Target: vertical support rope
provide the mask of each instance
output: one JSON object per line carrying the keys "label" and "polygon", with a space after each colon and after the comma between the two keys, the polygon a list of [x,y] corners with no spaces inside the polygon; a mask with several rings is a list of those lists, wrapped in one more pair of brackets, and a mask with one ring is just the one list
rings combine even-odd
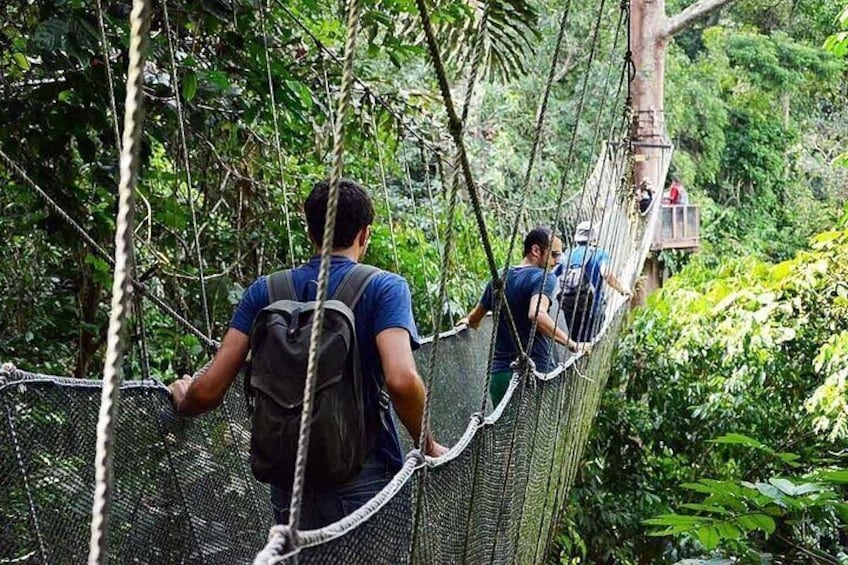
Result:
{"label": "vertical support rope", "polygon": [[167,0],[163,0],[162,4],[166,36],[168,44],[175,102],[178,120],[178,127],[181,144],[181,152],[183,156],[186,176],[187,192],[187,199],[189,204],[193,235],[193,242],[198,263],[198,279],[200,284],[201,302],[207,334],[211,335],[211,323],[204,271],[203,260],[198,227],[195,200],[192,194],[194,188],[191,173],[189,153],[185,128],[185,121],[182,104],[175,50],[173,44],[172,33],[167,5]]}
{"label": "vertical support rope", "polygon": [[353,63],[358,32],[360,5],[359,0],[349,0],[348,5],[347,36],[345,46],[340,95],[334,133],[333,161],[322,245],[316,297],[317,305],[312,326],[302,413],[291,500],[289,525],[292,537],[296,544],[301,510],[306,461],[309,445],[311,416],[317,371],[317,355],[322,334],[322,326],[324,315],[324,304],[326,299],[338,204],[339,188],[344,162],[344,127],[347,110],[350,102],[353,78]]}
{"label": "vertical support rope", "polygon": [[[498,276],[497,263],[495,259],[476,184],[474,182],[464,142],[462,138],[464,126],[456,112],[441,55],[426,5],[424,0],[415,0],[424,30],[432,63],[437,77],[448,119],[448,128],[455,144],[461,173],[472,203],[472,207],[481,237],[491,276],[494,281]],[[511,311],[506,310],[511,336],[524,356],[524,350]],[[503,297],[504,289],[500,284],[494,290]]]}
{"label": "vertical support rope", "polygon": [[[447,299],[447,288],[453,244],[455,215],[458,202],[459,168],[456,168],[452,177],[450,198],[447,217],[445,248],[442,255],[442,266],[439,285],[437,305],[439,316],[433,328],[434,334],[432,347],[429,358],[428,371],[428,384],[426,388],[425,409],[422,418],[421,434],[419,446],[423,446],[424,435],[429,424],[429,414],[430,384],[435,374],[435,367],[437,363],[440,338],[442,308]],[[461,128],[465,127],[469,113],[480,65],[482,64],[483,43],[486,32],[490,7],[490,2],[486,2],[476,34],[476,39],[470,75],[466,88],[461,117]],[[419,6],[423,20],[429,18],[422,2]],[[431,54],[434,59],[439,58],[437,47]],[[472,191],[471,184],[467,190]],[[436,46],[434,41],[431,47]],[[438,237],[438,226],[436,230]]]}
{"label": "vertical support rope", "polygon": [[143,91],[145,50],[149,32],[150,14],[148,0],[134,0],[130,20],[130,41],[125,110],[123,146],[121,153],[114,278],[110,321],[107,336],[107,345],[100,413],[98,418],[95,466],[95,489],[92,511],[91,534],[88,565],[101,565],[107,562],[109,521],[112,501],[114,438],[121,378],[121,369],[124,345],[123,338],[132,291],[130,274],[133,263],[133,244],[134,190],[138,174],[143,108]]}
{"label": "vertical support rope", "polygon": [[[116,149],[120,156],[121,148],[121,138],[119,120],[117,112],[113,78],[109,52],[109,45],[107,37],[103,12],[102,0],[96,0],[96,8],[101,48],[103,55],[107,81],[110,113],[114,130]],[[133,303],[133,312],[140,339],[139,350],[142,376],[147,381],[150,377],[150,365],[146,331],[143,315],[143,305],[141,295],[135,295]],[[134,263],[132,273],[132,278],[137,279],[137,267]]]}
{"label": "vertical support rope", "polygon": [[271,105],[274,134],[274,141],[283,197],[283,207],[286,225],[289,253],[289,264],[293,266],[295,262],[295,258],[290,216],[289,195],[285,175],[284,160],[281,146],[276,103],[276,96],[271,67],[268,44],[268,38],[266,26],[265,5],[266,0],[259,0],[258,8],[263,39],[263,51]]}

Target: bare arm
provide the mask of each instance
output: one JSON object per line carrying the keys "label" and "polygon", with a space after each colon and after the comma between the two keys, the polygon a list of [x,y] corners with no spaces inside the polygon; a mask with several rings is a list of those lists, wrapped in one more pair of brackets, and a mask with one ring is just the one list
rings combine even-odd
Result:
{"label": "bare arm", "polygon": [[557,326],[555,322],[548,313],[548,309],[550,305],[550,299],[547,295],[541,294],[537,294],[531,298],[528,314],[528,319],[532,322],[537,321],[537,330],[542,334],[553,338],[556,342],[561,344],[573,351],[577,350],[578,344],[570,339],[567,333]]}
{"label": "bare arm", "polygon": [[466,317],[461,319],[456,325],[466,325],[473,329],[479,328],[480,324],[488,312],[479,302],[475,307]]}
{"label": "bare arm", "polygon": [[196,379],[184,378],[173,383],[169,388],[171,392],[172,401],[177,412],[186,415],[197,415],[208,411],[220,405],[226,392],[235,379],[245,360],[249,349],[249,337],[239,330],[231,329],[225,335],[223,341],[208,370]]}
{"label": "bare arm", "polygon": [[633,296],[633,291],[623,286],[622,284],[613,272],[610,269],[604,276],[604,280],[614,289],[621,294],[627,296]]}
{"label": "bare arm", "polygon": [[[424,384],[417,371],[412,353],[409,334],[405,328],[389,328],[380,332],[376,337],[377,348],[379,353],[384,374],[386,386],[398,416],[416,443],[420,437],[425,400],[425,389]],[[428,430],[425,439],[424,452],[435,457],[443,454],[448,450],[435,442]]]}

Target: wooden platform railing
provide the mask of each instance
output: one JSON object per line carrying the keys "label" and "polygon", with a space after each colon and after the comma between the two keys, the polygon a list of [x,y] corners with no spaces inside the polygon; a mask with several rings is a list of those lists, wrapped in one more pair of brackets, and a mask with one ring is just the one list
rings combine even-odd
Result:
{"label": "wooden platform railing", "polygon": [[700,244],[700,208],[696,205],[671,205],[663,204],[660,212],[659,225],[656,231],[651,249],[655,251],[667,249],[685,249],[692,250],[698,248]]}

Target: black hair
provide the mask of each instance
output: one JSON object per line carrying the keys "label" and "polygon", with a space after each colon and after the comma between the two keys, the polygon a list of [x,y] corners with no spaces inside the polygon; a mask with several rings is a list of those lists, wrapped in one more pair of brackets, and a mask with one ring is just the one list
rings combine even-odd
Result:
{"label": "black hair", "polygon": [[538,245],[542,251],[550,248],[552,240],[552,233],[550,229],[542,226],[537,226],[527,234],[524,240],[524,256],[527,256],[531,251],[533,245]]}
{"label": "black hair", "polygon": [[[357,235],[363,228],[373,223],[375,213],[371,198],[363,187],[350,179],[341,179],[339,185],[338,207],[333,242],[333,249],[343,249],[352,246]],[[308,230],[313,240],[320,246],[323,240],[329,190],[329,182],[325,180],[316,183],[307,198],[304,207]]]}

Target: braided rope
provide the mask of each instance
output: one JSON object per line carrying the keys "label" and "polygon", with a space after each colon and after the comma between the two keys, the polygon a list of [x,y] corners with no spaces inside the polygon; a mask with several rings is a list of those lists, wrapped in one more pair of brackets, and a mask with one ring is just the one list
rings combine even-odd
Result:
{"label": "braided rope", "polygon": [[322,245],[316,297],[317,306],[315,311],[310,339],[306,380],[300,426],[300,430],[292,491],[289,526],[292,538],[296,541],[301,509],[306,462],[309,445],[313,400],[317,373],[317,356],[323,328],[324,304],[326,299],[338,204],[339,188],[344,162],[344,123],[350,101],[353,81],[353,62],[359,25],[360,5],[359,0],[349,0],[348,5],[347,35],[345,47],[340,94],[334,132],[333,163],[330,179],[324,234]]}
{"label": "braided rope", "polygon": [[[442,263],[438,295],[439,318],[434,325],[434,334],[431,352],[428,361],[428,374],[425,389],[425,400],[418,445],[422,452],[426,448],[424,443],[429,425],[431,409],[430,403],[435,375],[435,369],[439,355],[441,310],[447,299],[447,286],[453,249],[455,217],[459,198],[459,189],[460,181],[459,168],[455,167],[451,180],[450,197],[448,206],[445,245],[441,258]],[[462,112],[462,128],[468,117],[474,89],[482,60],[483,42],[487,25],[490,3],[486,3],[476,35],[475,56],[472,62],[471,74],[467,85]],[[425,473],[417,488],[416,498],[415,527],[410,552],[411,558],[417,545],[418,528],[423,512],[423,494],[427,480],[426,466]],[[431,49],[431,59],[435,62],[439,58],[438,49],[433,49],[436,43],[432,40],[432,29],[424,27],[428,30],[428,44]],[[420,2],[419,9],[423,20],[429,21],[425,6]],[[446,80],[440,80],[440,85],[446,84]],[[471,191],[473,185],[469,184],[467,188]],[[423,556],[424,562],[428,561],[427,556]],[[461,132],[458,138],[461,144]],[[435,230],[438,234],[438,225]]]}
{"label": "braided rope", "polygon": [[[448,129],[453,139],[456,149],[461,173],[472,203],[472,206],[486,256],[492,279],[498,278],[498,270],[482,209],[477,187],[473,179],[469,161],[463,138],[463,124],[456,112],[441,55],[435,36],[431,20],[424,0],[415,0],[424,30],[431,61],[437,76],[440,90],[448,119]],[[507,309],[507,317],[512,338],[524,356],[524,350],[511,312]],[[503,300],[504,289],[498,284],[494,290],[500,294]]]}
{"label": "braided rope", "polygon": [[294,246],[291,227],[288,187],[285,178],[285,172],[283,154],[281,145],[276,104],[276,94],[271,69],[266,22],[266,0],[259,0],[258,9],[260,17],[260,23],[263,36],[263,49],[272,113],[272,120],[274,131],[274,141],[281,185],[283,192],[283,209],[285,218],[289,252],[289,265],[294,265],[295,259]]}
{"label": "braided rope", "polygon": [[150,11],[147,0],[134,0],[130,21],[131,26],[123,141],[121,156],[118,211],[115,241],[116,245],[112,308],[107,336],[107,345],[100,413],[98,418],[95,466],[95,489],[92,510],[91,536],[88,561],[89,565],[106,564],[108,548],[108,530],[112,499],[113,475],[114,438],[121,378],[121,366],[123,354],[123,337],[132,290],[129,274],[133,264],[133,247],[134,187],[137,181],[143,113],[144,53],[149,33]]}
{"label": "braided rope", "polygon": [[[580,122],[579,118],[582,114],[588,89],[588,82],[591,73],[586,72],[577,109],[574,114],[578,117],[575,121],[569,146],[568,158],[566,160],[567,166],[562,178],[561,186],[558,197],[557,207],[554,216],[556,218],[560,217],[564,203],[564,194],[567,182],[570,177],[569,173],[572,169],[572,164],[575,154],[576,141]],[[600,25],[606,0],[600,0],[597,17],[593,31],[593,35],[589,57],[587,65],[591,70],[597,51],[600,32]],[[529,334],[528,347],[533,345],[538,324],[538,314],[542,301],[538,301],[536,315]],[[544,274],[541,282],[543,286],[550,269],[547,262],[544,267]],[[583,191],[585,194],[586,184],[583,184]]]}
{"label": "braided rope", "polygon": [[[100,44],[102,49],[107,80],[110,114],[114,130],[116,148],[120,155],[121,147],[121,138],[119,121],[117,112],[113,78],[109,53],[109,47],[103,14],[102,0],[96,0]],[[150,379],[150,363],[145,324],[143,314],[143,306],[140,295],[136,295],[133,302],[133,314],[139,334],[139,350],[142,375],[145,380]],[[133,264],[132,273],[132,279],[137,279],[137,265]]]}
{"label": "braided rope", "polygon": [[[453,248],[455,218],[459,197],[459,169],[455,168],[452,176],[450,198],[448,205],[445,247],[441,258],[442,263],[438,294],[439,319],[434,323],[434,332],[433,343],[428,362],[428,379],[425,390],[425,405],[422,417],[421,434],[418,445],[423,447],[424,436],[429,425],[431,388],[439,351],[441,313],[443,306],[447,300],[447,285]],[[486,32],[491,2],[486,2],[476,33],[476,39],[474,49],[475,55],[473,59],[465,94],[461,117],[462,125],[466,124],[480,67],[482,63],[483,44]],[[422,18],[426,16],[426,10],[423,11]],[[419,10],[423,9],[421,4]]]}
{"label": "braided rope", "polygon": [[174,48],[167,1],[163,1],[162,5],[166,35],[169,49],[169,56],[173,90],[178,119],[178,128],[185,169],[187,189],[187,199],[189,204],[193,235],[193,242],[198,264],[198,276],[201,293],[201,302],[207,334],[211,334],[211,322],[204,271],[203,258],[197,221],[197,215],[195,203],[195,198],[191,195],[194,188],[192,180],[189,153],[185,128],[185,118],[183,112],[182,99],[179,84],[178,70],[176,64],[176,57]]}
{"label": "braided rope", "polygon": [[[0,162],[5,165],[7,169],[16,175],[42,198],[51,210],[59,216],[76,231],[79,236],[85,241],[98,256],[114,268],[115,264],[114,258],[99,244],[37,184],[0,148]],[[133,280],[132,284],[135,291],[152,302],[159,310],[179,323],[183,328],[203,342],[206,347],[211,350],[217,350],[220,344],[207,335],[161,299],[154,295],[146,285],[139,281]]]}

